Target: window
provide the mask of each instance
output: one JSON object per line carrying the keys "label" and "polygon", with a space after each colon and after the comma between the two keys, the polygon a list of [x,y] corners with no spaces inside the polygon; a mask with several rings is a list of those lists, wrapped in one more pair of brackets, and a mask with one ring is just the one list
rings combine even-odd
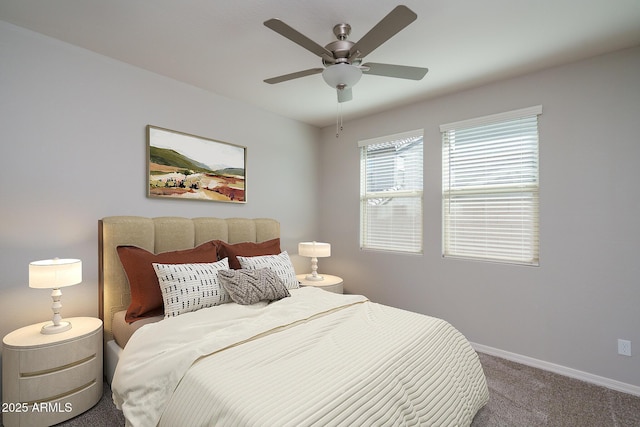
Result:
{"label": "window", "polygon": [[539,190],[538,167],[538,117],[542,112],[542,106],[529,108],[440,126],[443,142],[442,155],[443,177],[442,198],[443,220],[443,256],[535,265],[539,265]]}
{"label": "window", "polygon": [[415,253],[422,253],[422,226],[423,216],[422,212],[423,176],[423,132],[421,130],[379,138],[359,142],[361,169],[361,180],[360,203],[361,207],[360,232],[360,249],[367,249]]}

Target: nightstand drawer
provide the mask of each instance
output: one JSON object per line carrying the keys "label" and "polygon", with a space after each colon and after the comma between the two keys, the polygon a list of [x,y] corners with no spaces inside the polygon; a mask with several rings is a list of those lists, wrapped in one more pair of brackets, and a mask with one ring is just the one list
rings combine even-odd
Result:
{"label": "nightstand drawer", "polygon": [[99,377],[102,373],[102,358],[95,354],[81,361],[68,366],[62,369],[34,375],[22,375],[19,380],[19,401],[30,403],[45,400],[49,401],[57,397],[62,397],[72,394],[76,391],[85,388],[98,381]]}
{"label": "nightstand drawer", "polygon": [[92,407],[101,397],[103,393],[102,381],[98,383],[94,382],[85,388],[76,391],[65,397],[45,402],[41,402],[29,405],[26,412],[8,412],[3,414],[3,422],[5,426],[48,426],[59,423],[81,414]]}
{"label": "nightstand drawer", "polygon": [[34,348],[27,350],[18,350],[21,352],[19,369],[21,377],[35,375],[57,370],[72,366],[92,357],[96,357],[96,350],[101,348],[102,344],[102,336],[101,331],[97,331],[92,334],[78,340],[71,345],[68,343],[55,344],[40,348]]}

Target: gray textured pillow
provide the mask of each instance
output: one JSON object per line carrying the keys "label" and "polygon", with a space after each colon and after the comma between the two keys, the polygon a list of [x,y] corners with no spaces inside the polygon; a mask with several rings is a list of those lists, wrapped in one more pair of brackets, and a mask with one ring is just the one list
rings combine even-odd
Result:
{"label": "gray textured pillow", "polygon": [[274,301],[290,296],[290,293],[277,274],[268,268],[255,269],[221,270],[218,273],[218,278],[222,286],[230,296],[233,301],[239,304],[246,305],[253,304],[263,300]]}

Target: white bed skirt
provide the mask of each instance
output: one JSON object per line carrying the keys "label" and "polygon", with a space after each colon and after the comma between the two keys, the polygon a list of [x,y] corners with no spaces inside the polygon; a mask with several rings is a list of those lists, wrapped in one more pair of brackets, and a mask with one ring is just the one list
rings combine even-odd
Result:
{"label": "white bed skirt", "polygon": [[107,383],[111,385],[113,377],[118,361],[123,350],[118,345],[115,340],[111,340],[106,343],[105,352],[104,373]]}

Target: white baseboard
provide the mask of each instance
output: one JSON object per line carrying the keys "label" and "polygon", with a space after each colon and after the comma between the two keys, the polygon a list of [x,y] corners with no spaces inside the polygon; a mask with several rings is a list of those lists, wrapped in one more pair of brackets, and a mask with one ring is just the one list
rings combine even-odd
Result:
{"label": "white baseboard", "polygon": [[571,368],[522,355],[471,342],[473,348],[479,352],[505,359],[525,365],[555,373],[618,391],[637,396],[640,396],[640,387],[604,377],[598,376]]}

